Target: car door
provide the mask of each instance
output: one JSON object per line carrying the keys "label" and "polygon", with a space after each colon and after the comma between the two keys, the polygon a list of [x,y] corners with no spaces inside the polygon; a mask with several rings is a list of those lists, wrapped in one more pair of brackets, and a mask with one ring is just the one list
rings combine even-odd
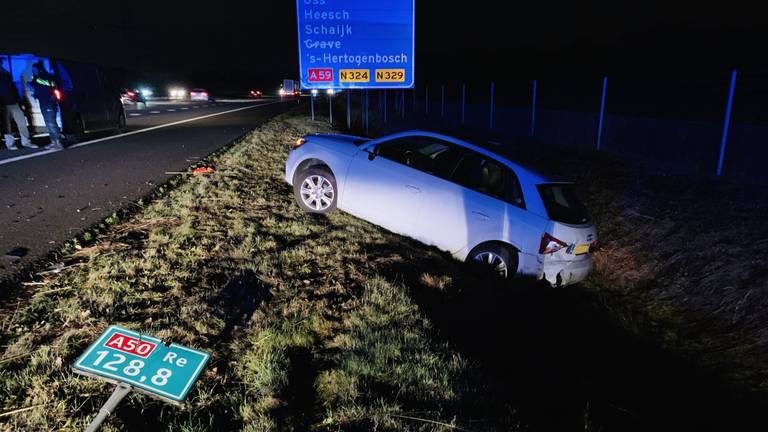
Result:
{"label": "car door", "polygon": [[[449,178],[454,185],[453,195],[457,206],[456,210],[450,214],[453,219],[445,222],[451,226],[440,227],[436,224],[435,228],[452,234],[444,236],[436,246],[454,253],[487,241],[508,241],[515,229],[515,221],[525,213],[522,195],[514,172],[505,165],[488,156],[466,149]],[[438,204],[425,200],[425,208],[430,208]]]}
{"label": "car door", "polygon": [[430,155],[425,153],[441,150],[428,147],[430,143],[411,136],[398,138],[377,144],[358,153],[351,163],[347,175],[341,208],[350,213],[400,234],[419,239],[418,225],[420,204],[426,183],[431,179],[422,171],[429,162]]}

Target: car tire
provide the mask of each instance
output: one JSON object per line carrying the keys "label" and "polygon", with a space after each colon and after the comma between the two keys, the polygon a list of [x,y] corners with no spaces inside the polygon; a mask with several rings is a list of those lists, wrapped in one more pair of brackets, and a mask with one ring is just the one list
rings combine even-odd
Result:
{"label": "car tire", "polygon": [[475,271],[482,275],[494,277],[506,280],[512,279],[517,273],[519,262],[519,256],[517,251],[513,248],[495,243],[489,243],[476,247],[471,251],[466,260],[472,267]]}
{"label": "car tire", "polygon": [[320,214],[326,214],[335,210],[337,205],[338,191],[335,178],[328,168],[320,167],[311,167],[299,173],[294,178],[294,192],[297,203],[305,212]]}

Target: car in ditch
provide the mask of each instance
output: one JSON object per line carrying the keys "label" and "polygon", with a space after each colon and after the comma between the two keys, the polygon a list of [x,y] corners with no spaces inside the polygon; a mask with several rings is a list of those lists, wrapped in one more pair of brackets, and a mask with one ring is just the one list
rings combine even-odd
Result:
{"label": "car in ditch", "polygon": [[337,208],[394,232],[449,252],[458,260],[476,264],[489,272],[508,279],[518,275],[544,279],[554,286],[575,284],[585,279],[592,267],[591,253],[596,247],[597,231],[585,208],[574,192],[574,184],[550,178],[514,162],[489,145],[478,145],[446,135],[421,131],[410,131],[373,139],[342,135],[306,135],[294,144],[285,165],[285,180],[292,185],[297,203],[305,212],[328,213]]}

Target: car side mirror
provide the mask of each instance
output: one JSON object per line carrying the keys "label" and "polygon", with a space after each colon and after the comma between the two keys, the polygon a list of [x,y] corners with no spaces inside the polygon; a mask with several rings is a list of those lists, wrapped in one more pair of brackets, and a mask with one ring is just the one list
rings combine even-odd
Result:
{"label": "car side mirror", "polygon": [[373,161],[377,156],[376,151],[376,147],[374,147],[372,148],[364,150],[368,153],[368,159],[369,161]]}

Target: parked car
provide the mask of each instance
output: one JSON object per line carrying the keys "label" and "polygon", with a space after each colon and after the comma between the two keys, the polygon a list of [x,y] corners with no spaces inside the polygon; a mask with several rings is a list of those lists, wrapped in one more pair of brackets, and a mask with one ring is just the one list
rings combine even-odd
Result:
{"label": "parked car", "polygon": [[45,133],[47,130],[37,101],[32,95],[30,84],[32,80],[32,65],[41,60],[46,69],[53,74],[60,108],[59,116],[57,120],[68,142],[74,142],[83,138],[86,133],[109,130],[122,131],[126,125],[125,112],[121,102],[119,89],[115,87],[97,65],[36,56],[31,53],[5,56],[10,73],[23,99],[22,103],[28,108],[27,114],[32,133]]}
{"label": "parked car", "polygon": [[198,88],[199,89],[194,89],[190,91],[190,100],[193,101],[206,101],[206,102],[214,100],[206,90]]}
{"label": "parked car", "polygon": [[344,135],[308,135],[298,141],[290,153],[285,166],[285,180],[292,185],[298,205],[307,212],[327,213],[337,208],[387,229],[449,252],[458,260],[474,263],[504,278],[522,275],[545,279],[555,287],[577,283],[586,277],[592,266],[591,255],[597,240],[596,228],[575,193],[573,184],[552,179],[525,168],[500,154],[490,146],[480,146],[444,135],[419,131],[409,131],[372,140]]}
{"label": "parked car", "polygon": [[144,104],[146,107],[146,99],[142,92],[136,89],[123,89],[121,93],[121,100],[123,104]]}
{"label": "parked car", "polygon": [[262,92],[259,90],[254,90],[256,89],[252,90],[251,90],[249,94],[251,98],[262,98],[263,96]]}

